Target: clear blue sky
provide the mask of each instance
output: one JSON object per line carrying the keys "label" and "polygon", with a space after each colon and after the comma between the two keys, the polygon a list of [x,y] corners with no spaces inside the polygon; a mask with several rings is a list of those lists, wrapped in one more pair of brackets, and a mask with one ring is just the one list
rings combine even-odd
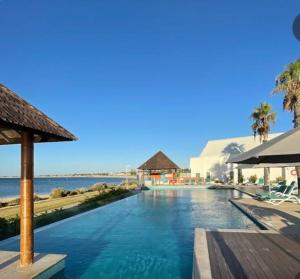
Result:
{"label": "clear blue sky", "polygon": [[[253,0],[249,1],[231,0],[154,0],[150,1],[136,0],[1,0],[0,5],[0,52],[1,58],[0,81],[70,130],[80,139],[76,143],[36,144],[36,174],[124,170],[126,164],[136,167],[158,150],[163,150],[182,167],[189,166],[189,157],[198,155],[208,139],[248,135],[251,133],[249,115],[254,106],[263,101],[270,102],[278,113],[278,120],[273,132],[284,131],[292,127],[292,115],[282,111],[282,96],[271,96],[275,77],[287,64],[300,56],[300,42],[295,39],[292,33],[292,22],[300,10],[300,0]],[[19,146],[0,146],[0,175],[19,175]]]}

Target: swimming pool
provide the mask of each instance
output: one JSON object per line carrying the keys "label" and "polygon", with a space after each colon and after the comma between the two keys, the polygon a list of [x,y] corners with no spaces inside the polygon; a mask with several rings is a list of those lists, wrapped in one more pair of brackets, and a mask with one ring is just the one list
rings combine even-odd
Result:
{"label": "swimming pool", "polygon": [[[178,189],[176,190],[153,190],[145,192],[57,223],[38,230],[35,235],[35,250],[39,252],[67,254],[66,265],[64,273],[65,278],[133,278],[191,278],[192,274],[193,248],[193,235],[195,227],[208,228],[257,228],[254,223],[227,200],[238,193],[233,190],[212,190],[206,189],[186,190]],[[1,250],[18,250],[18,240],[0,243]],[[62,274],[55,277],[62,278]]]}

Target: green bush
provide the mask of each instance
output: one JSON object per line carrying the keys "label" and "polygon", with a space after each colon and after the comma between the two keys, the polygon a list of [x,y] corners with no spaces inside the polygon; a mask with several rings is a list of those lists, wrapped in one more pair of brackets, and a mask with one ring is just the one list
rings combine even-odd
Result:
{"label": "green bush", "polygon": [[238,171],[238,183],[241,184],[244,182],[244,177],[241,172],[242,171]]}
{"label": "green bush", "polygon": [[0,202],[0,208],[3,207],[4,207],[8,206],[8,203],[6,202]]}
{"label": "green bush", "polygon": [[257,180],[257,175],[253,175],[249,177],[249,182],[253,184],[255,184]]}
{"label": "green bush", "polygon": [[78,192],[81,194],[83,194],[87,192],[87,188],[83,187],[82,187],[78,189]]}
{"label": "green bush", "polygon": [[38,201],[48,199],[46,198],[41,197],[36,194],[35,193],[33,197],[34,201]]}
{"label": "green bush", "polygon": [[20,233],[20,220],[18,214],[16,217],[7,219],[4,218],[0,218],[0,240],[4,239],[11,236],[16,235]]}
{"label": "green bush", "polygon": [[65,197],[66,196],[65,191],[64,189],[60,188],[56,188],[52,189],[50,196],[50,197],[56,199],[54,198],[58,198]]}
{"label": "green bush", "polygon": [[76,191],[70,191],[69,196],[73,196],[78,194],[78,192]]}
{"label": "green bush", "polygon": [[127,182],[123,182],[119,187],[127,190],[137,190],[135,189],[139,186],[138,185],[137,181],[128,181],[128,184]]}
{"label": "green bush", "polygon": [[17,198],[15,199],[10,200],[6,203],[8,203],[8,207],[9,206],[19,205],[20,203],[20,198]]}
{"label": "green bush", "polygon": [[107,184],[103,183],[97,183],[90,188],[94,191],[98,191],[99,195],[100,194],[105,190],[108,188]]}
{"label": "green bush", "polygon": [[284,181],[284,178],[280,176],[276,178],[276,183],[279,183]]}

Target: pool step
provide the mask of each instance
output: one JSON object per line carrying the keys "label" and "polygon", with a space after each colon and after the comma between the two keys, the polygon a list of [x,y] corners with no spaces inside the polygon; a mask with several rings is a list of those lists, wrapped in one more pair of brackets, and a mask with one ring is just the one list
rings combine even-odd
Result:
{"label": "pool step", "polygon": [[26,279],[30,278],[39,279],[48,279],[64,269],[66,255],[54,254],[50,254],[34,253],[34,263],[29,267],[25,268],[21,268],[19,265],[20,253],[13,251],[0,251],[0,270],[1,278],[18,279]]}

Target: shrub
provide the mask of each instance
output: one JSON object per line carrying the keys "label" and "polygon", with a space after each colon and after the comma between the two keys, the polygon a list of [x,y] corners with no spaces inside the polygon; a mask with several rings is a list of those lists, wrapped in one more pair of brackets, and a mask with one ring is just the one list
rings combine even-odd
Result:
{"label": "shrub", "polygon": [[69,195],[72,196],[77,195],[79,193],[76,191],[70,191]]}
{"label": "shrub", "polygon": [[82,187],[78,189],[79,193],[82,194],[83,194],[87,192],[87,188],[83,187]]}
{"label": "shrub", "polygon": [[244,177],[240,171],[238,173],[238,183],[241,184],[244,182]]}
{"label": "shrub", "polygon": [[91,187],[93,190],[94,191],[98,191],[99,194],[101,194],[104,190],[108,188],[107,184],[103,183],[97,183]]}
{"label": "shrub", "polygon": [[8,203],[6,202],[0,202],[0,208],[3,207],[4,207],[8,206]]}
{"label": "shrub", "polygon": [[64,196],[68,196],[70,194],[70,190],[64,190]]}
{"label": "shrub", "polygon": [[135,190],[138,186],[137,182],[135,181],[128,181],[128,183],[124,182],[121,184],[120,185],[121,188],[129,190]]}
{"label": "shrub", "polygon": [[60,198],[65,196],[65,192],[64,189],[60,188],[55,188],[53,189],[52,190],[50,196],[52,198]]}
{"label": "shrub", "polygon": [[47,198],[43,198],[39,196],[36,194],[34,194],[33,197],[34,201],[46,200],[45,199]]}
{"label": "shrub", "polygon": [[276,178],[276,183],[283,182],[284,180],[284,178],[280,176]]}
{"label": "shrub", "polygon": [[15,198],[17,199],[9,200],[8,203],[9,206],[18,205],[20,204],[20,198]]}
{"label": "shrub", "polygon": [[255,184],[257,180],[257,175],[256,174],[249,177],[249,182],[253,184]]}

